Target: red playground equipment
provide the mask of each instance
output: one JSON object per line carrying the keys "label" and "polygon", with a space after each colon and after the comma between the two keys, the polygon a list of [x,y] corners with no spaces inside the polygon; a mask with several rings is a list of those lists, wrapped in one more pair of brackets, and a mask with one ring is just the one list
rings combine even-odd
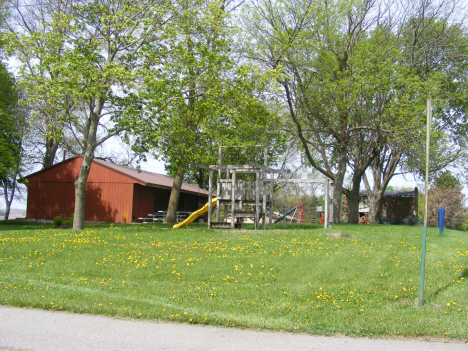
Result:
{"label": "red playground equipment", "polygon": [[[274,223],[277,223],[284,218],[290,213],[294,211],[294,212],[292,216],[293,219],[297,210],[298,213],[299,215],[299,220],[301,224],[307,223],[305,221],[305,217],[304,213],[303,204],[300,202],[296,202],[294,206],[288,210],[285,214],[277,219]],[[292,223],[292,219],[291,218],[291,221]]]}

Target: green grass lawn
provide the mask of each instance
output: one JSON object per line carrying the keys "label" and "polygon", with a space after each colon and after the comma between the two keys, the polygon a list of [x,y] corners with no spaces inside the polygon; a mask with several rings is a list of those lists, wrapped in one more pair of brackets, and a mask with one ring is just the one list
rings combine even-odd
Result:
{"label": "green grass lawn", "polygon": [[428,228],[426,265],[425,302],[423,307],[418,307],[422,228],[402,226],[340,225],[326,231],[315,225],[289,225],[285,231],[281,223],[271,231],[254,231],[249,228],[238,231],[207,230],[205,226],[194,224],[177,231],[163,225],[89,225],[86,230],[52,229],[48,226],[14,221],[0,221],[0,301],[3,305],[28,307],[124,317],[300,332],[318,335],[440,337],[468,340],[468,233],[448,230],[440,237],[437,228]]}

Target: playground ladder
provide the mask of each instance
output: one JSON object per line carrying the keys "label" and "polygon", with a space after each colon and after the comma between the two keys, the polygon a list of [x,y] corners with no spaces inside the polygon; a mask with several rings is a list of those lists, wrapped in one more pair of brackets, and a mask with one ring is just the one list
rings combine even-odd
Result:
{"label": "playground ladder", "polygon": [[303,224],[305,223],[305,219],[303,205],[301,202],[297,202],[295,205],[297,208],[299,215],[299,219],[301,224]]}

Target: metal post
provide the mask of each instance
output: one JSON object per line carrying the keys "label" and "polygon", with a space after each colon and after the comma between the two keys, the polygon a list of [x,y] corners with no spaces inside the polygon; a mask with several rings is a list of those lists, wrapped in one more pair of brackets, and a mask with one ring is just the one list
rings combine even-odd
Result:
{"label": "metal post", "polygon": [[297,211],[297,206],[296,209],[295,209],[290,221],[291,224]]}
{"label": "metal post", "polygon": [[[267,203],[266,205],[267,199],[267,189],[268,185],[266,183],[262,182],[263,200],[263,212],[262,221],[263,219],[262,229],[265,230],[266,228],[266,221]],[[264,146],[264,165],[268,167],[268,146]],[[263,179],[264,181],[267,177],[266,176],[266,172],[263,172]]]}
{"label": "metal post", "polygon": [[259,199],[260,193],[260,172],[258,171],[256,171],[256,175],[255,192],[255,207],[256,211],[255,216],[255,230],[259,229],[258,228],[259,220],[259,209],[260,203]]}
{"label": "metal post", "polygon": [[[224,181],[225,187],[226,185],[225,194],[228,194],[229,187],[229,183],[227,181],[228,180],[232,178],[231,176],[231,172],[228,168],[225,173],[226,173],[226,183]],[[227,211],[228,205],[227,200],[228,202],[227,196],[225,203],[224,201],[223,222],[227,222],[227,215],[228,215]],[[232,193],[232,188],[231,191]]]}
{"label": "metal post", "polygon": [[262,178],[261,187],[263,196],[262,213],[263,213],[262,218],[262,229],[265,230],[266,228],[266,214],[267,208],[266,210],[267,204],[267,189],[268,185],[263,181],[266,179],[266,172],[262,172]]}
{"label": "metal post", "polygon": [[[273,205],[272,207],[273,199],[273,190],[272,192],[273,187],[273,183],[270,183],[269,186],[269,199],[270,203],[269,210],[269,228],[271,231],[272,227],[272,217]],[[270,173],[270,179],[273,179],[274,175],[273,173]]]}
{"label": "metal post", "polygon": [[212,208],[212,196],[213,178],[213,170],[209,170],[209,185],[208,204],[208,228],[211,228],[211,224]]}
{"label": "metal post", "polygon": [[287,204],[287,193],[288,183],[285,184],[284,192],[285,196],[284,194],[284,229],[286,229],[286,214],[287,208],[286,210]]}
{"label": "metal post", "polygon": [[236,187],[236,170],[233,170],[232,175],[232,190],[231,209],[231,229],[235,229],[235,207]]}
{"label": "metal post", "polygon": [[427,232],[427,220],[428,198],[428,184],[429,162],[430,136],[431,131],[432,113],[432,109],[431,100],[430,96],[427,100],[427,119],[426,142],[426,158],[425,181],[425,209],[423,231],[422,244],[421,265],[420,284],[420,288],[419,305],[422,306],[424,302],[424,290],[425,268],[426,240]]}
{"label": "metal post", "polygon": [[328,213],[329,209],[328,205],[329,195],[329,179],[326,179],[325,184],[325,206],[324,225],[324,229],[327,229],[328,227]]}
{"label": "metal post", "polygon": [[221,185],[221,177],[222,173],[221,169],[222,161],[222,147],[220,144],[218,154],[218,171],[217,190],[217,200],[216,217],[216,221],[220,223],[220,209]]}
{"label": "metal post", "polygon": [[330,196],[330,218],[330,228],[332,228],[334,223],[334,183],[331,183]]}

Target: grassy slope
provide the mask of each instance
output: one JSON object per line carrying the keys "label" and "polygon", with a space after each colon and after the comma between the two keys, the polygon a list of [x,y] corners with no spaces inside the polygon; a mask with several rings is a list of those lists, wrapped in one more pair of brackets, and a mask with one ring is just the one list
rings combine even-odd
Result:
{"label": "grassy slope", "polygon": [[140,225],[94,226],[78,233],[68,229],[51,229],[45,226],[3,221],[0,225],[0,304],[128,317],[303,332],[326,335],[332,334],[394,336],[431,336],[468,339],[468,267],[467,233],[447,230],[445,236],[439,237],[437,228],[429,228],[426,273],[425,306],[418,307],[422,227],[354,225],[341,225],[327,231],[312,225],[294,225],[284,232],[282,224],[272,231],[213,231],[199,225],[192,225],[181,230],[172,230],[162,225]]}

